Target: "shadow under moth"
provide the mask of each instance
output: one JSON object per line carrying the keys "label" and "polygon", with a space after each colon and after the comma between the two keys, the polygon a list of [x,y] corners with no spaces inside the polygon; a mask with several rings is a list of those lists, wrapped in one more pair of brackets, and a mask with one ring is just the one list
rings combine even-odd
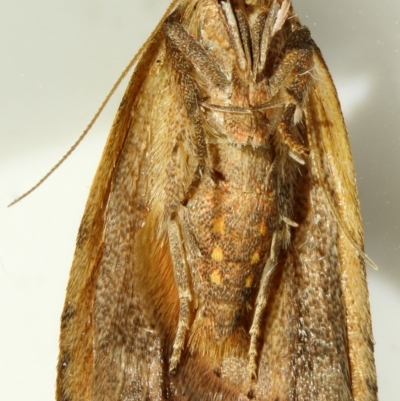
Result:
{"label": "shadow under moth", "polygon": [[332,79],[308,28],[300,24],[289,0],[175,0],[136,58],[136,66],[114,122],[95,177],[80,227],[62,316],[57,387],[57,401],[255,400],[259,401],[310,400],[377,401],[377,389],[361,220],[352,158],[347,133]]}

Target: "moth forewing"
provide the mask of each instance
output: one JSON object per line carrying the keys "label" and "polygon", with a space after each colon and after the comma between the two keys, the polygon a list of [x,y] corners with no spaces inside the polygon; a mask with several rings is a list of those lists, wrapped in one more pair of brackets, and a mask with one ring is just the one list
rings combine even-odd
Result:
{"label": "moth forewing", "polygon": [[161,33],[156,30],[141,51],[140,58],[120,106],[107,141],[98,169],[94,178],[78,234],[74,258],[69,280],[64,308],[61,321],[60,348],[56,394],[57,400],[74,399],[91,400],[93,395],[95,370],[94,360],[93,308],[95,301],[95,291],[96,283],[99,273],[99,258],[104,246],[103,234],[105,227],[104,211],[108,202],[113,174],[132,121],[132,114],[139,91],[148,73],[147,67],[153,60],[154,54],[161,40]]}
{"label": "moth forewing", "polygon": [[297,399],[377,400],[368,297],[362,253],[362,231],[350,149],[338,101],[330,75],[307,29],[301,26],[288,0],[183,0],[174,2],[139,55],[139,60],[114,123],[91,191],[80,229],[62,320],[57,389],[57,400],[157,400],[173,398],[202,399]]}
{"label": "moth forewing", "polygon": [[345,126],[335,88],[319,49],[316,49],[315,63],[316,69],[316,78],[314,92],[309,101],[309,113],[307,123],[313,136],[312,141],[315,152],[315,169],[331,208],[334,210],[339,229],[338,248],[341,270],[341,289],[346,312],[347,331],[353,394],[355,400],[375,400],[377,390],[375,366],[373,354],[373,340],[367,283],[366,278],[365,265],[362,253],[363,249],[363,232],[354,170],[347,132]]}

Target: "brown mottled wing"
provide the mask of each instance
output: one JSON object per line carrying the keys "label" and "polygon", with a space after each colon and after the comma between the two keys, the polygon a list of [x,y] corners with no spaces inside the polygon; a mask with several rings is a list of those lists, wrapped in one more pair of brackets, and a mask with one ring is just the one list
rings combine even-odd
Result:
{"label": "brown mottled wing", "polygon": [[[108,399],[117,400],[145,399],[158,400],[165,398],[170,389],[163,386],[163,356],[159,337],[156,333],[153,315],[148,310],[158,310],[157,321],[174,318],[178,305],[170,265],[169,253],[165,244],[165,229],[162,218],[164,209],[162,191],[165,184],[174,137],[179,131],[175,124],[182,109],[170,88],[169,64],[165,59],[165,43],[163,30],[159,26],[143,49],[135,71],[127,89],[106,144],[102,158],[94,180],[79,231],[73,265],[71,270],[64,309],[62,315],[57,386],[57,401],[76,401]],[[146,285],[148,297],[158,288],[157,299],[173,299],[165,305],[152,304],[152,309],[144,305],[152,300],[143,298],[140,287]],[[148,277],[141,282],[138,272],[145,267]],[[179,3],[175,1],[165,15]]]}
{"label": "brown mottled wing", "polygon": [[319,50],[315,48],[314,62],[316,67],[310,72],[315,78],[304,109],[305,117],[300,131],[305,142],[310,148],[310,159],[298,182],[295,203],[295,221],[300,225],[293,233],[292,240],[287,250],[280,255],[279,267],[272,283],[266,314],[266,324],[256,391],[266,399],[320,400],[324,399],[370,401],[377,400],[377,388],[373,352],[373,342],[364,261],[357,251],[363,251],[363,236],[353,164],[348,138],[335,88]]}
{"label": "brown mottled wing", "polygon": [[314,164],[323,172],[322,181],[328,183],[324,188],[332,188],[325,196],[331,195],[333,204],[340,224],[339,230],[338,244],[341,278],[341,289],[343,296],[346,314],[350,367],[352,383],[352,393],[355,400],[366,401],[377,399],[377,387],[375,367],[373,353],[373,340],[368,292],[364,260],[357,250],[364,251],[363,234],[354,169],[348,138],[336,92],[327,68],[318,48],[316,48],[315,60],[316,76],[314,93],[310,93],[309,108],[312,112],[307,116],[307,126],[314,137],[310,141],[315,154]]}

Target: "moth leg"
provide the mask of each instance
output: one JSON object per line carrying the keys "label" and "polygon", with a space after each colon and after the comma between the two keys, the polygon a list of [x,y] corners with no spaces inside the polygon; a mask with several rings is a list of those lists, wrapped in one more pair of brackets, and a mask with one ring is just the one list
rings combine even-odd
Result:
{"label": "moth leg", "polygon": [[268,51],[272,37],[272,33],[274,25],[274,22],[278,12],[278,2],[274,0],[269,10],[262,11],[258,16],[256,22],[253,27],[252,33],[253,39],[253,58],[254,62],[253,67],[253,75],[256,77],[262,74],[267,60]]}
{"label": "moth leg", "polygon": [[257,106],[257,109],[269,108],[275,105],[284,104],[284,110],[281,120],[276,128],[276,132],[281,143],[287,146],[289,150],[289,156],[300,164],[304,164],[303,156],[308,154],[308,149],[296,141],[292,134],[292,128],[301,121],[303,113],[304,104],[313,81],[310,71],[314,66],[313,62],[314,44],[309,31],[307,27],[302,27],[291,33],[280,57],[281,60],[268,82],[271,99],[267,104]]}
{"label": "moth leg", "polygon": [[[167,47],[175,63],[173,65],[177,72],[181,74],[187,73],[189,75],[181,78],[190,78],[194,81],[193,76],[197,74],[197,78],[202,77],[206,82],[223,90],[229,86],[229,81],[221,70],[217,65],[214,60],[194,37],[190,34],[179,24],[172,22],[165,22],[165,29],[167,37]],[[186,61],[180,60],[182,56]],[[184,67],[183,71],[178,67]],[[194,85],[198,86],[195,82]]]}
{"label": "moth leg", "polygon": [[199,106],[207,96],[207,93],[203,94],[201,88],[202,81],[206,81],[204,87],[211,83],[215,88],[223,89],[229,86],[229,82],[225,76],[205,50],[181,25],[173,22],[166,22],[164,28],[166,32],[166,47],[168,56],[171,61],[173,70],[177,77],[178,83],[188,115],[193,124],[194,130],[194,142],[196,146],[195,152],[198,159],[198,165],[183,202],[189,198],[198,186],[202,179],[204,171],[206,170],[207,150],[207,145]]}
{"label": "moth leg", "polygon": [[279,237],[281,232],[275,231],[272,238],[270,255],[263,270],[258,293],[255,304],[255,311],[251,327],[249,332],[250,336],[249,359],[248,367],[251,381],[257,377],[256,371],[257,369],[256,357],[257,359],[257,341],[260,336],[262,315],[267,303],[271,278],[277,262],[277,255],[279,252],[281,241]]}
{"label": "moth leg", "polygon": [[250,32],[248,32],[248,25],[245,20],[245,17],[239,9],[233,9],[231,2],[229,1],[219,3],[223,11],[227,25],[231,43],[235,51],[237,58],[237,62],[241,70],[245,70],[247,67],[248,60],[251,61],[250,54]]}
{"label": "moth leg", "polygon": [[296,105],[293,103],[289,103],[285,108],[281,122],[278,125],[276,129],[282,143],[288,147],[289,151],[289,156],[300,164],[306,164],[301,156],[308,154],[308,149],[293,138],[290,129],[295,123],[294,121],[296,110]]}
{"label": "moth leg", "polygon": [[171,219],[168,225],[168,229],[169,245],[171,253],[175,277],[178,287],[180,305],[178,326],[174,341],[172,355],[170,359],[170,363],[169,370],[171,374],[175,374],[180,360],[185,341],[186,334],[189,329],[190,309],[190,302],[192,301],[192,297],[189,285],[189,278],[183,246],[181,231],[176,219]]}
{"label": "moth leg", "polygon": [[[271,98],[276,95],[286,101],[285,103],[294,102],[297,106],[302,107],[308,91],[313,81],[312,75],[308,73],[314,68],[313,58],[315,45],[311,37],[311,33],[307,27],[302,26],[291,33],[279,57],[279,62],[268,81]],[[300,117],[295,120],[300,120]]]}

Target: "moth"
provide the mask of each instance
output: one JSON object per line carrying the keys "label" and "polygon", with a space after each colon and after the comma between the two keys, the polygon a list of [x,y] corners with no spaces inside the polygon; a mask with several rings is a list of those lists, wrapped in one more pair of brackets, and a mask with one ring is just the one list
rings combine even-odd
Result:
{"label": "moth", "polygon": [[361,219],[351,151],[336,91],[324,60],[309,31],[298,19],[289,0],[175,0],[139,53],[136,66],[110,132],[81,223],[61,323],[57,392],[58,401],[117,400],[203,400],[316,400],[367,401],[378,400]]}

